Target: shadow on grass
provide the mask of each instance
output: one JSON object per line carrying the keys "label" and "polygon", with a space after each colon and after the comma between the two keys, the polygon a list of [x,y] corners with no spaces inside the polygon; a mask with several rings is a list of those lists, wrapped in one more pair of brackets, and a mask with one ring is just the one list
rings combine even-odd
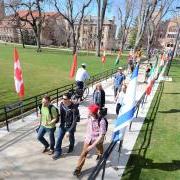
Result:
{"label": "shadow on grass", "polygon": [[160,113],[176,113],[180,112],[180,109],[171,109],[167,111],[157,111]]}
{"label": "shadow on grass", "polygon": [[139,146],[141,147],[137,148],[136,146],[136,150],[137,151],[133,150],[133,155],[132,153],[127,164],[126,169],[122,177],[122,179],[131,179],[135,180],[140,178],[140,176],[142,169],[146,168],[149,169],[162,169],[167,170],[172,169],[178,169],[179,161],[176,161],[177,166],[176,168],[172,168],[176,166],[172,163],[176,162],[174,161],[171,163],[153,163],[153,160],[149,159],[146,159],[146,154],[151,142],[151,138],[153,130],[154,125],[154,121],[156,117],[161,99],[164,87],[164,83],[162,82],[159,87],[159,91],[157,91],[157,92],[150,110],[150,112],[146,119],[145,120],[144,124],[139,136],[144,137],[144,138],[140,144]]}

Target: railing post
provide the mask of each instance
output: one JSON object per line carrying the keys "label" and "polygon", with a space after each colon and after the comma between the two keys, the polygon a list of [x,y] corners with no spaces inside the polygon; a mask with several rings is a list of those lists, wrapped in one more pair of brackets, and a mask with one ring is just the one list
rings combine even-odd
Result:
{"label": "railing post", "polygon": [[58,94],[59,92],[57,88],[57,107],[58,105],[58,96],[59,98]]}
{"label": "railing post", "polygon": [[9,133],[9,129],[8,118],[6,107],[4,106],[5,115],[6,125],[7,130]]}
{"label": "railing post", "polygon": [[36,102],[35,101],[36,105],[36,114],[38,118],[38,101],[37,96],[35,96]]}
{"label": "railing post", "polygon": [[22,122],[24,122],[23,109],[23,101],[19,102],[21,103],[20,106],[21,114]]}
{"label": "railing post", "polygon": [[101,180],[104,180],[105,173],[106,163],[106,159],[103,166],[103,170]]}

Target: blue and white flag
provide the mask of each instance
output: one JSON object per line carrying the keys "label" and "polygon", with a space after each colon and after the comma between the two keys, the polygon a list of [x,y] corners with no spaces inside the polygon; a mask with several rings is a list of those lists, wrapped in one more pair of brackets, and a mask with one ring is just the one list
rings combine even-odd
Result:
{"label": "blue and white flag", "polygon": [[128,126],[134,115],[134,113],[136,110],[135,104],[136,92],[137,81],[139,68],[139,65],[137,65],[133,72],[131,79],[128,85],[126,93],[124,99],[124,105],[122,106],[118,116],[114,123],[115,123],[115,126],[113,134],[113,141],[117,141],[121,139],[122,135],[123,135],[121,131],[124,127]]}

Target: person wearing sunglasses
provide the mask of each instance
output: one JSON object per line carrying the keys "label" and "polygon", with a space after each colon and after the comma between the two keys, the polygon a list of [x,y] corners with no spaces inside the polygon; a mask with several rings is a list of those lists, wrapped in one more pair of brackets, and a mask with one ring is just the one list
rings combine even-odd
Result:
{"label": "person wearing sunglasses", "polygon": [[76,125],[78,120],[80,116],[79,113],[78,106],[71,101],[71,97],[70,93],[67,93],[63,95],[62,101],[60,104],[60,123],[58,135],[55,151],[53,158],[55,160],[59,158],[62,154],[62,150],[61,145],[62,147],[62,141],[64,137],[69,138],[69,142],[70,142],[68,153],[70,153],[72,152],[74,148],[75,138],[74,134],[76,129]]}

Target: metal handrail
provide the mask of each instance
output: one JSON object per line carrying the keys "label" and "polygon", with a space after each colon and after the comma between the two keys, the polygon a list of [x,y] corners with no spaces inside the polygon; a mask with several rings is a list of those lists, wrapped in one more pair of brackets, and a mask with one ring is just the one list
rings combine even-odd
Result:
{"label": "metal handrail", "polygon": [[[75,83],[71,83],[61,87],[44,92],[32,97],[27,98],[21,101],[18,101],[14,103],[5,105],[0,107],[0,123],[6,124],[7,129],[9,132],[8,122],[9,124],[10,119],[18,116],[22,114],[22,110],[23,108],[23,113],[25,113],[33,109],[35,109],[36,113],[38,110],[38,105],[40,102],[43,96],[47,94],[51,97],[52,100],[56,100],[56,101],[58,105],[58,99],[61,98],[64,93],[69,91],[70,90],[75,88],[76,87]],[[114,74],[117,70],[117,68],[114,68],[110,69],[92,76],[87,83],[88,87],[90,85],[92,85],[96,82],[106,79]]]}

